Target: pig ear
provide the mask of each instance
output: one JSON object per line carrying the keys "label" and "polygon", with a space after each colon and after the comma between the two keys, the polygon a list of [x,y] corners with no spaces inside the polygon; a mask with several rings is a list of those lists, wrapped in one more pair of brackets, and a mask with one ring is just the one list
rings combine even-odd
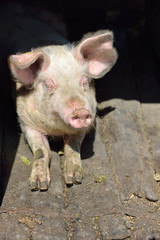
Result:
{"label": "pig ear", "polygon": [[103,31],[99,31],[92,34],[87,34],[77,46],[75,49],[75,57],[80,61],[83,63],[87,62],[88,64],[88,73],[94,78],[99,78],[105,75],[112,67],[115,63],[117,59],[117,54],[116,50],[113,46],[113,34],[111,31],[105,30]]}
{"label": "pig ear", "polygon": [[9,58],[9,65],[12,73],[16,80],[26,85],[32,84],[34,81],[37,75],[39,70],[43,71],[47,68],[49,64],[49,60],[45,53],[44,53],[41,51],[32,51],[34,52],[23,53],[25,54],[11,55]]}

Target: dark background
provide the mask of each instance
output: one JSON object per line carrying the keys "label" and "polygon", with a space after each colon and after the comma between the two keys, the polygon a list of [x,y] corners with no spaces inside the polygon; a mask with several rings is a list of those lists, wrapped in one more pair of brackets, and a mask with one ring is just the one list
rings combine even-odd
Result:
{"label": "dark background", "polygon": [[7,61],[8,56],[15,53],[29,51],[31,48],[46,45],[57,44],[59,40],[59,36],[55,36],[54,29],[60,33],[64,38],[61,39],[60,44],[65,44],[67,39],[71,42],[79,41],[85,33],[103,29],[109,29],[113,31],[115,39],[114,44],[118,51],[119,55],[119,62],[124,54],[124,47],[126,39],[126,36],[133,39],[129,44],[136,48],[134,45],[134,41],[140,41],[145,44],[149,44],[146,46],[154,53],[156,64],[159,65],[160,53],[160,49],[159,45],[160,39],[160,32],[159,28],[160,18],[160,4],[158,0],[133,0],[129,1],[125,0],[96,0],[88,1],[84,0],[80,1],[63,1],[65,0],[52,1],[46,0],[29,1],[2,1],[0,5],[0,48],[1,52],[0,57],[0,71],[2,78],[0,91],[2,95],[11,96],[11,92],[9,90],[12,83],[7,79],[10,79],[10,74]]}

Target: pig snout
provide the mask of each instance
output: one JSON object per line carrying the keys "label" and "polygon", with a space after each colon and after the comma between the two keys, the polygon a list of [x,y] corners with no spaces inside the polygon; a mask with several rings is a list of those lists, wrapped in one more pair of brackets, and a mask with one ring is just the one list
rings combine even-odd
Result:
{"label": "pig snout", "polygon": [[92,115],[89,111],[89,110],[83,108],[75,110],[70,116],[69,119],[69,124],[73,127],[77,129],[85,128],[89,127],[93,123],[93,119]]}
{"label": "pig snout", "polygon": [[92,124],[94,119],[93,114],[89,111],[91,110],[87,109],[85,101],[77,97],[73,97],[68,101],[66,103],[66,107],[64,111],[64,115],[66,119],[70,126],[76,129],[81,129],[90,127]]}

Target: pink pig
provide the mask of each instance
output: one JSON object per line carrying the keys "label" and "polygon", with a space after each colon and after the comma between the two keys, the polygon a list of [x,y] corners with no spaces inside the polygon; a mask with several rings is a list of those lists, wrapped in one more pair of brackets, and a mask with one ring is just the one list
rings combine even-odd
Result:
{"label": "pink pig", "polygon": [[9,66],[16,84],[17,97],[16,99],[17,111],[21,128],[32,150],[34,158],[30,180],[31,190],[47,190],[49,186],[50,182],[49,166],[50,160],[50,149],[47,136],[64,136],[64,172],[66,184],[81,183],[83,175],[83,172],[80,155],[80,150],[81,144],[87,132],[90,130],[94,123],[96,112],[96,102],[94,85],[92,79],[101,78],[110,70],[117,60],[117,53],[113,45],[113,33],[108,30],[102,30],[94,33],[89,33],[76,45],[54,45],[32,49],[30,52],[9,56]]}

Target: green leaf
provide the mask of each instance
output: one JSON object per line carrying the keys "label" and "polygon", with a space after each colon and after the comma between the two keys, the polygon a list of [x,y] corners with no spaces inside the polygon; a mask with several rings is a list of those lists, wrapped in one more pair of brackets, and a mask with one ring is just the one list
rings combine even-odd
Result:
{"label": "green leaf", "polygon": [[25,156],[21,156],[21,161],[26,165],[30,165],[31,164],[30,160],[26,157]]}
{"label": "green leaf", "polygon": [[64,151],[62,150],[60,151],[58,151],[58,155],[60,156],[64,155]]}
{"label": "green leaf", "polygon": [[106,180],[106,176],[98,176],[100,177],[96,177],[95,180],[96,183],[101,183],[105,181]]}

